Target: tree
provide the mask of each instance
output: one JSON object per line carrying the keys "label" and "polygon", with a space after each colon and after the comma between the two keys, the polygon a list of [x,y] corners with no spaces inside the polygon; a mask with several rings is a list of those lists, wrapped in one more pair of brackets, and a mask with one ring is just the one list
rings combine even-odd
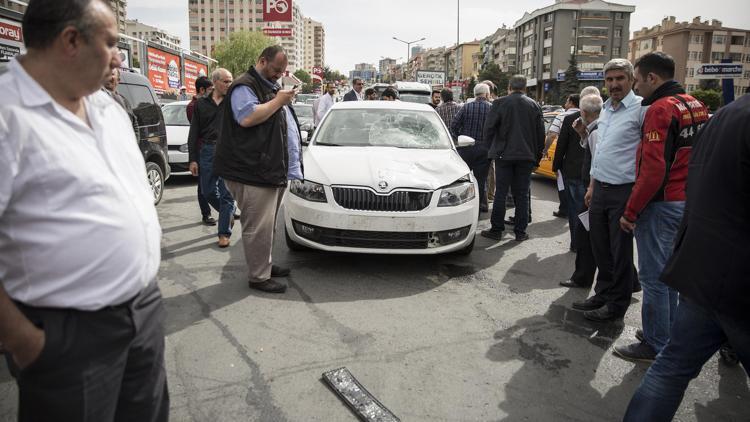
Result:
{"label": "tree", "polygon": [[722,97],[720,91],[712,90],[699,89],[691,92],[690,95],[702,102],[703,102],[710,111],[715,112],[722,104]]}
{"label": "tree", "polygon": [[294,76],[299,79],[299,80],[305,84],[310,84],[312,79],[310,74],[306,71],[302,69],[298,69],[298,70],[294,72]]}
{"label": "tree", "polygon": [[500,68],[496,63],[490,63],[479,73],[478,78],[479,81],[490,80],[495,84],[497,92],[494,93],[499,96],[501,92],[504,92],[508,85],[511,75],[507,72],[503,72]]}
{"label": "tree", "polygon": [[328,66],[324,66],[323,70],[324,74],[324,80],[330,82],[346,80],[348,78],[342,74],[337,70],[333,70]]}
{"label": "tree", "polygon": [[132,59],[132,67],[135,68],[140,68],[140,63],[138,59],[134,57]]}
{"label": "tree", "polygon": [[565,72],[565,80],[562,84],[560,103],[562,104],[566,101],[568,96],[572,94],[576,94],[580,92],[579,82],[578,77],[579,70],[577,65],[577,61],[574,54],[571,54],[569,61],[569,66]]}
{"label": "tree", "polygon": [[699,82],[699,88],[700,90],[704,90],[721,91],[721,85],[718,79],[701,79]]}
{"label": "tree", "polygon": [[244,31],[240,31],[231,33],[228,38],[223,40],[216,44],[214,52],[215,59],[218,61],[218,65],[228,70],[234,75],[239,75],[245,72],[255,64],[262,51],[267,47],[275,44],[275,41],[260,32]]}
{"label": "tree", "polygon": [[467,89],[465,96],[465,98],[473,98],[474,96],[474,88],[477,84],[477,79],[473,76],[472,76],[469,81]]}

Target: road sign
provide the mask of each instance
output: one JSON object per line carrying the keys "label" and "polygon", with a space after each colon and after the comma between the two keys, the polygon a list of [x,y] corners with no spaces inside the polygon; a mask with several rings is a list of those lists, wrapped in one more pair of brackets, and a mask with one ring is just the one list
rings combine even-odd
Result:
{"label": "road sign", "polygon": [[430,71],[418,70],[416,73],[416,78],[417,82],[427,84],[431,86],[439,85],[440,86],[444,86],[445,84],[446,75],[444,71]]}
{"label": "road sign", "polygon": [[273,21],[282,22],[292,22],[292,0],[264,0],[263,15],[263,22],[269,22]]}
{"label": "road sign", "polygon": [[738,63],[716,63],[714,64],[701,64],[696,67],[694,77],[698,79],[721,79],[738,78],[742,77],[743,71],[743,65]]}
{"label": "road sign", "polygon": [[[577,75],[579,81],[587,81],[600,80],[604,80],[604,71],[579,71]],[[557,81],[561,82],[565,80],[565,71],[557,71]]]}

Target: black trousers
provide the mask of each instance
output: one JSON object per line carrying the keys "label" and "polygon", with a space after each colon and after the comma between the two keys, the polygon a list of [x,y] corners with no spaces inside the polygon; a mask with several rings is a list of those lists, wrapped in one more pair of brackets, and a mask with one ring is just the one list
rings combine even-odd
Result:
{"label": "black trousers", "polygon": [[479,196],[480,204],[487,205],[487,195],[486,197],[487,180],[491,163],[491,160],[487,158],[487,150],[476,146],[472,146],[470,147],[463,147],[458,149],[459,154],[473,173],[477,181],[479,190],[478,194]]}
{"label": "black trousers", "polygon": [[623,231],[620,227],[619,221],[624,212],[625,206],[630,195],[633,184],[611,185],[595,181],[589,215],[590,229],[590,237],[593,254],[600,273],[594,289],[596,298],[607,305],[614,313],[620,316],[624,315],[629,307],[633,290],[637,282],[637,278],[633,261],[633,234]]}
{"label": "black trousers", "polygon": [[522,234],[526,233],[531,211],[530,204],[530,188],[531,174],[534,164],[530,161],[521,161],[495,160],[496,172],[496,186],[495,197],[491,219],[492,231],[502,232],[504,230],[505,212],[505,199],[509,189],[512,193],[515,204],[514,232],[517,234]]}
{"label": "black trousers", "polygon": [[[582,224],[575,225],[575,245],[576,250],[575,269],[573,274],[570,278],[571,281],[581,286],[590,287],[593,283],[597,268],[596,263],[592,249],[589,232]],[[578,213],[586,211],[585,205]]]}
{"label": "black trousers", "polygon": [[11,371],[15,375],[19,389],[19,409],[18,420],[22,422],[68,421],[72,422],[85,421],[98,422],[123,421],[156,422],[167,421],[169,416],[169,400],[164,362],[164,332],[163,327],[164,311],[158,286],[153,282],[134,298],[123,304],[91,312],[68,309],[36,308],[17,303],[19,309],[35,324],[45,331],[45,342],[41,355],[29,366],[19,371],[10,357],[6,355]]}

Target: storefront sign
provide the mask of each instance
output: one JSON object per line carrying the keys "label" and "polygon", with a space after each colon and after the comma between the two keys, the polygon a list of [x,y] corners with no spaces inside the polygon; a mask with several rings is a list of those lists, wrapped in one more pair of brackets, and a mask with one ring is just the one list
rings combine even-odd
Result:
{"label": "storefront sign", "polygon": [[263,33],[268,36],[273,37],[292,37],[292,28],[263,28]]}
{"label": "storefront sign", "polygon": [[25,52],[23,41],[22,27],[20,22],[13,21],[8,19],[0,18],[0,61],[8,61],[15,56]]}

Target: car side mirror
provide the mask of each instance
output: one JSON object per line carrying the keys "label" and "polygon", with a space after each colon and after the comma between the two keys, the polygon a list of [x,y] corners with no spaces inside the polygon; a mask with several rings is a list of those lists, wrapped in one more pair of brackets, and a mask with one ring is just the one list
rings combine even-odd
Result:
{"label": "car side mirror", "polygon": [[308,131],[303,130],[301,131],[300,132],[300,140],[302,145],[308,145],[309,143],[308,135],[309,135]]}
{"label": "car side mirror", "polygon": [[459,137],[458,135],[457,146],[460,147],[474,146],[476,142],[475,139],[469,136],[464,135],[460,135]]}

